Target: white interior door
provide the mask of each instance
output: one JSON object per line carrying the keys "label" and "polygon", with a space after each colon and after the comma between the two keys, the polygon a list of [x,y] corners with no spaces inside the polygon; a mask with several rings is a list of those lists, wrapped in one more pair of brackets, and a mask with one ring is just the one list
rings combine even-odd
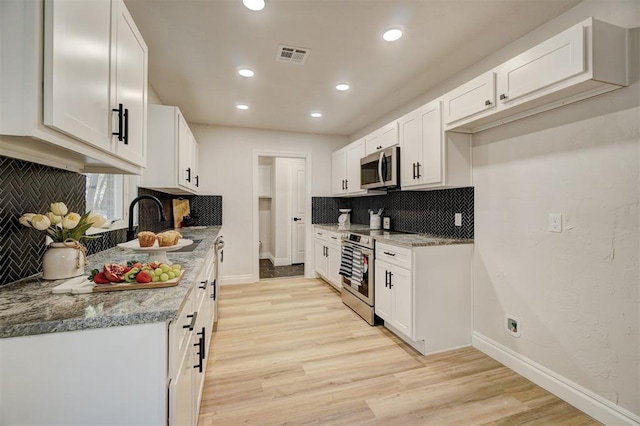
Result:
{"label": "white interior door", "polygon": [[291,242],[292,264],[297,264],[304,263],[306,210],[305,207],[306,202],[305,183],[305,160],[293,160],[290,164],[291,214]]}

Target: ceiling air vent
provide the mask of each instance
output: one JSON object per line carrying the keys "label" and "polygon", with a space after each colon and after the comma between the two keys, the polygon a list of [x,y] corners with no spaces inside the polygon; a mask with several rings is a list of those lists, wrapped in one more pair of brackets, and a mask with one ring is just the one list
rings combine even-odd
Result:
{"label": "ceiling air vent", "polygon": [[310,53],[310,49],[298,47],[282,45],[279,45],[276,60],[281,62],[285,62],[299,64],[304,64],[306,61]]}

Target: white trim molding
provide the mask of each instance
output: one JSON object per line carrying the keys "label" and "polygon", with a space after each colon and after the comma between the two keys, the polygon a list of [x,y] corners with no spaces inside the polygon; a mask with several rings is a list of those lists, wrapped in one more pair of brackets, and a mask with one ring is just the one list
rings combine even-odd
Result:
{"label": "white trim molding", "polygon": [[241,275],[227,276],[220,278],[220,285],[224,285],[251,284],[259,281],[255,279],[253,274],[247,274],[245,275]]}
{"label": "white trim molding", "polygon": [[472,332],[472,346],[567,402],[599,421],[608,425],[640,425],[640,417],[568,379],[556,373],[528,358],[508,348],[477,332]]}

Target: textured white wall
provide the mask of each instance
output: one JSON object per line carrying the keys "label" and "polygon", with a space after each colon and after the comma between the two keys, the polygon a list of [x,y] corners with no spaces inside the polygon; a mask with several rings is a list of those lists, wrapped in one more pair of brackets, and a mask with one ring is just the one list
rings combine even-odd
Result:
{"label": "textured white wall", "polygon": [[[474,330],[636,414],[640,416],[640,212],[640,90],[638,66],[640,31],[633,30],[632,86],[585,101],[474,135],[473,140],[473,174],[475,194]],[[591,15],[615,24],[636,28],[640,26],[639,2],[587,1],[557,20],[563,24]],[[522,337],[516,340],[505,332],[504,315],[508,313],[519,317]],[[563,233],[548,233],[548,213],[563,213]]]}
{"label": "textured white wall", "polygon": [[252,275],[253,260],[252,256],[256,249],[252,245],[253,233],[252,172],[253,151],[281,151],[312,154],[312,196],[330,196],[331,152],[347,144],[345,137],[315,135],[229,127],[207,126],[189,124],[199,144],[199,161],[201,182],[200,193],[204,195],[223,195],[223,226],[225,241],[225,262],[223,272],[223,280]]}

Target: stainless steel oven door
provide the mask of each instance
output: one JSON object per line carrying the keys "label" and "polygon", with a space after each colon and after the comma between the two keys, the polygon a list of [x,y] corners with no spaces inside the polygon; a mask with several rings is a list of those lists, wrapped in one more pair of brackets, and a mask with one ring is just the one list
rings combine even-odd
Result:
{"label": "stainless steel oven door", "polygon": [[354,283],[352,284],[350,279],[342,275],[342,288],[352,294],[370,306],[374,306],[374,254],[373,250],[345,241],[343,241],[343,245],[350,245],[353,247],[357,247],[362,253],[362,271],[363,269],[362,282],[358,284]]}

